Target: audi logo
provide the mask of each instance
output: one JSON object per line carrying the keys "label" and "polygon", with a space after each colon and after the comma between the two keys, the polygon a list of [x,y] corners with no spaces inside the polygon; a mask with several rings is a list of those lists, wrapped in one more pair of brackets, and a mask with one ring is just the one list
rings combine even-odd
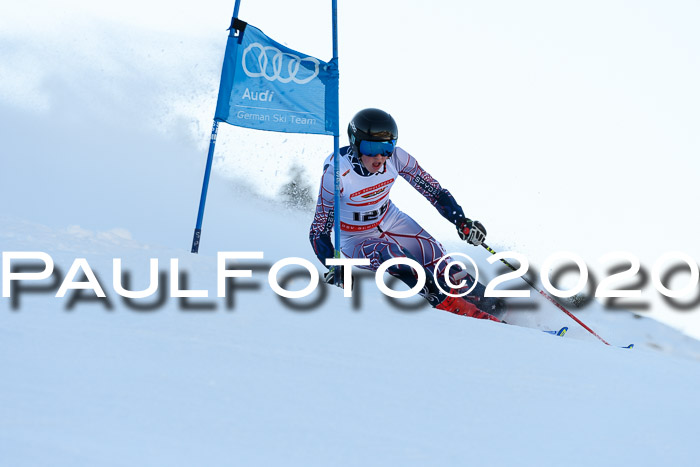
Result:
{"label": "audi logo", "polygon": [[[281,52],[279,49],[271,46],[265,46],[257,42],[249,45],[244,51],[242,57],[242,62],[243,70],[247,76],[254,78],[259,77],[263,77],[269,81],[279,81],[282,83],[288,83],[292,81],[298,84],[306,84],[318,76],[320,61],[312,57],[301,58],[293,54]],[[314,66],[314,70],[312,74],[308,75],[309,71],[307,67],[301,67],[303,61],[311,62]],[[248,68],[248,61],[251,61],[252,70]],[[250,60],[246,58],[249,53],[253,55]],[[271,63],[271,69],[268,68]]]}

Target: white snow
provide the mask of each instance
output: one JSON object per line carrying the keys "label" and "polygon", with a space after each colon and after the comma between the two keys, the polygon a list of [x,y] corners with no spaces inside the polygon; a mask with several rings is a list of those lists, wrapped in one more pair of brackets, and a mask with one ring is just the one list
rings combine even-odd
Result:
{"label": "white snow", "polygon": [[[634,350],[604,346],[556,309],[540,307],[538,321],[569,326],[570,332],[562,339],[531,329],[473,320],[430,309],[407,312],[389,306],[372,281],[362,277],[359,309],[338,290],[330,289],[321,305],[302,312],[284,306],[266,283],[271,263],[293,255],[313,259],[305,234],[311,213],[288,213],[265,202],[222,192],[223,180],[214,179],[213,197],[225,195],[242,219],[257,219],[239,224],[234,232],[212,229],[203,238],[204,252],[196,257],[181,249],[138,244],[127,238],[71,228],[58,230],[5,219],[0,238],[5,252],[38,248],[51,254],[63,276],[75,258],[85,256],[107,294],[110,308],[96,301],[54,298],[57,283],[47,280],[39,283],[54,288],[40,293],[20,293],[18,310],[12,312],[10,299],[3,299],[0,408],[0,450],[9,465],[460,465],[560,465],[563,459],[574,465],[695,465],[692,445],[700,409],[696,396],[700,343],[651,320],[593,309],[577,315],[613,344],[636,343]],[[178,257],[189,289],[207,289],[211,298],[189,299],[185,305],[172,297],[149,311],[131,309],[113,292],[111,263],[114,257],[121,257],[124,269],[133,273],[132,289],[146,289],[148,257],[160,258],[160,270],[169,275],[168,258]],[[233,290],[233,306],[216,297],[216,251],[254,249],[266,255],[251,279],[239,279],[242,288]],[[306,283],[300,278],[286,287],[299,290]],[[90,291],[79,291],[81,298],[95,297]],[[168,293],[168,281],[159,284],[161,292]],[[156,304],[159,295],[141,301]],[[299,302],[310,303],[321,292]]]}
{"label": "white snow", "polygon": [[[661,312],[675,314],[675,325],[689,329],[697,311],[653,310],[612,312],[594,302],[575,314],[614,346],[606,346],[536,294],[537,311],[510,313],[508,321],[530,327],[499,325],[425,308],[406,312],[390,304],[366,274],[358,279],[354,301],[327,287],[293,305],[285,304],[269,287],[266,274],[273,263],[288,256],[315,260],[307,238],[312,212],[284,210],[274,198],[293,160],[308,169],[315,190],[319,166],[331,144],[324,138],[251,132],[222,126],[208,200],[200,255],[189,254],[225,36],[232,2],[215,2],[209,15],[187,3],[125,2],[120,8],[70,2],[60,14],[47,2],[27,2],[0,13],[0,197],[0,245],[3,251],[42,251],[50,254],[57,265],[54,277],[13,290],[14,298],[0,298],[0,464],[9,466],[258,465],[689,465],[696,465],[700,342],[646,316]],[[372,87],[359,59],[348,36],[370,4],[341,4],[341,50],[347,53],[342,108],[348,118],[357,106],[387,106],[403,117],[402,143],[489,226],[489,244],[499,251],[513,249],[529,255],[564,245],[592,259],[629,239],[632,250],[643,245],[614,214],[625,206],[595,176],[594,165],[606,161],[628,168],[628,158],[587,152],[603,140],[624,154],[627,148],[607,123],[624,114],[619,101],[595,96],[615,111],[591,127],[583,148],[562,142],[583,140],[558,96],[546,94],[542,76],[563,76],[559,86],[575,74],[583,92],[568,95],[579,107],[598,88],[626,103],[648,94],[662,109],[619,129],[625,142],[636,133],[636,150],[648,143],[638,129],[658,128],[651,137],[655,145],[693,125],[682,104],[647,84],[619,95],[628,74],[606,75],[586,47],[601,53],[618,26],[637,38],[648,22],[679,31],[648,56],[684,73],[675,83],[688,104],[696,101],[694,65],[661,52],[689,33],[693,7],[637,17],[629,23],[613,21],[630,12],[618,1],[601,21],[597,3],[576,15],[600,26],[592,44],[571,32],[569,10],[540,1],[525,13],[514,2],[501,12],[468,2],[428,10],[412,3],[369,29],[400,51],[390,64],[401,71],[407,62],[416,18],[446,20],[445,34],[469,37],[469,88],[481,90],[478,96],[450,94],[460,108],[449,112],[441,101],[422,102],[426,111],[449,118],[420,119],[405,87],[392,92],[380,76]],[[659,180],[661,198],[651,202],[644,192],[634,199],[655,213],[669,199],[669,243],[696,255],[696,224],[681,215],[695,166],[683,158],[696,148],[697,140],[677,138],[674,156],[680,179]],[[469,253],[487,278],[497,274],[485,250],[465,246],[425,202],[398,188],[396,201],[453,251]],[[264,2],[242,2],[242,16],[290,46],[326,58],[314,30],[308,26],[294,41],[287,3],[265,25]],[[251,279],[237,279],[227,298],[217,298],[217,251],[263,251],[265,259],[239,263],[256,266]],[[126,302],[113,291],[112,259],[119,257],[135,291],[147,288],[149,258],[159,259],[159,291],[154,297]],[[69,291],[64,299],[53,296],[73,262],[85,257],[108,297],[98,302],[90,290]],[[454,154],[418,130],[419,126],[457,120],[460,115],[472,133],[449,132],[465,143],[465,154]],[[613,228],[606,239],[588,217],[570,218],[556,210],[596,194],[593,204]],[[481,164],[472,154],[481,154],[517,182],[517,191],[501,192],[475,175]],[[559,188],[571,186],[571,166],[558,166],[553,155],[566,149],[572,157],[592,163],[581,168],[583,193],[563,195]],[[169,299],[170,258],[180,259],[180,288],[208,290],[209,298]],[[519,71],[542,61],[543,68],[528,79],[511,81],[503,58],[518,59]],[[542,112],[520,115],[537,102],[550,109],[561,137],[535,129],[553,121]],[[636,74],[645,60],[633,54],[626,67],[612,69]],[[537,330],[569,326],[566,337],[553,337]],[[646,184],[663,168],[642,166]],[[425,77],[405,77],[409,89],[425,85]],[[309,0],[325,22],[327,2]],[[538,161],[551,168],[546,174],[525,167]],[[624,37],[610,49],[621,51],[635,42]],[[303,275],[286,285],[295,291],[306,285]],[[448,168],[447,160],[465,165],[465,175]],[[646,258],[659,256],[659,244],[644,251]],[[632,226],[645,225],[632,205]],[[662,69],[646,79],[666,83]],[[563,50],[573,43],[582,62]],[[683,58],[691,41],[673,50]],[[659,114],[666,133],[650,122]],[[515,194],[533,208],[512,204]],[[520,145],[523,157],[511,156]]]}

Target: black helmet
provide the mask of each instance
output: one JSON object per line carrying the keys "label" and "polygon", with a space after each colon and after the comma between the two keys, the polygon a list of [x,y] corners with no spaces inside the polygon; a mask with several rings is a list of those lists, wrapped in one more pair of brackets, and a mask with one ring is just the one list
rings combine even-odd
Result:
{"label": "black helmet", "polygon": [[398,130],[396,122],[391,115],[384,111],[374,108],[369,108],[360,111],[353,117],[348,126],[348,133],[349,141],[355,153],[359,155],[359,146],[361,141],[393,141],[395,143],[398,137]]}

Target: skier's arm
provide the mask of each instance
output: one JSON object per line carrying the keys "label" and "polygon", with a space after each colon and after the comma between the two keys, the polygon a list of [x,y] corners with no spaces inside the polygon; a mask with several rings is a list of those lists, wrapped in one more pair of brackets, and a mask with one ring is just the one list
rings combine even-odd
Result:
{"label": "skier's arm", "polygon": [[325,267],[325,260],[334,257],[335,250],[331,240],[331,234],[334,223],[334,174],[329,163],[324,168],[314,219],[310,227],[309,237],[311,244],[318,259]]}
{"label": "skier's arm", "polygon": [[475,246],[479,246],[484,240],[486,236],[486,230],[481,222],[473,221],[465,216],[463,210],[448,190],[441,187],[439,183],[417,163],[416,159],[398,147],[394,156],[398,165],[399,174],[406,180],[434,206],[440,214],[456,226],[460,238]]}
{"label": "skier's arm", "polygon": [[466,219],[463,210],[448,190],[442,187],[429,173],[424,170],[412,156],[400,148],[397,148],[393,157],[397,157],[396,163],[400,175],[430,202],[438,211],[441,215],[455,225],[458,226]]}

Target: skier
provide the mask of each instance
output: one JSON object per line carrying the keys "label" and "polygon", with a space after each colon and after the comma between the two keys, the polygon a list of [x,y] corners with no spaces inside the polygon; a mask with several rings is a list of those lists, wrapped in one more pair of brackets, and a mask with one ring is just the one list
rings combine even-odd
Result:
{"label": "skier", "polygon": [[[383,262],[392,258],[407,257],[415,260],[426,269],[426,285],[420,293],[435,308],[470,317],[500,321],[489,313],[463,298],[446,295],[436,286],[436,281],[452,294],[458,294],[459,290],[449,288],[442,278],[448,261],[441,261],[437,277],[433,277],[435,265],[446,253],[442,245],[409,216],[400,210],[389,198],[390,189],[398,176],[404,178],[436,208],[440,214],[454,224],[461,239],[477,247],[485,240],[486,230],[480,222],[467,218],[451,194],[426,172],[410,154],[396,145],[398,134],[396,122],[390,114],[378,109],[368,108],[357,113],[349,123],[348,132],[350,145],[340,149],[340,208],[341,252],[348,258],[368,258],[371,264],[361,267],[375,272]],[[334,257],[334,248],[330,238],[334,223],[334,184],[333,153],[324,162],[323,174],[314,219],[310,228],[310,240],[317,257],[325,266],[325,259]],[[417,284],[416,276],[411,266],[400,264],[387,268],[389,273],[411,287]],[[461,279],[466,279],[469,285],[473,284],[473,277],[455,267],[450,269],[453,284],[459,283]],[[340,284],[335,281],[335,267],[331,267],[325,275],[325,282],[342,287],[342,274]],[[483,297],[476,297],[481,305],[494,313],[500,301],[484,301]],[[484,286],[477,283],[476,294],[483,293]]]}

